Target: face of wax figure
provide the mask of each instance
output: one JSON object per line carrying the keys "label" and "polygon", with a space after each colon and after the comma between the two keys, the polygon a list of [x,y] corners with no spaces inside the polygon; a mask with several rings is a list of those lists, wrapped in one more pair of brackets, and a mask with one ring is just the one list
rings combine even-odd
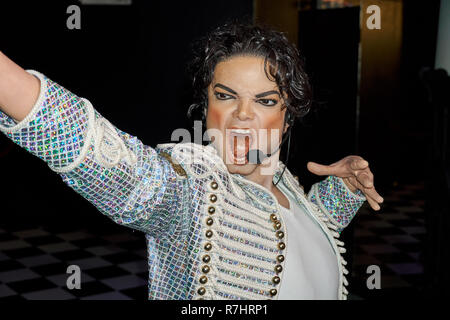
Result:
{"label": "face of wax figure", "polygon": [[[258,165],[247,161],[246,155],[249,149],[259,149],[266,153],[270,153],[278,147],[281,141],[286,110],[283,104],[278,87],[275,81],[269,79],[264,70],[264,58],[255,56],[234,56],[217,64],[214,70],[213,78],[208,88],[208,105],[206,119],[206,125],[209,133],[211,129],[215,129],[221,134],[212,138],[215,147],[221,156],[229,172],[241,174],[250,180],[266,187],[273,192],[275,191],[272,182],[273,174],[267,174],[267,170],[263,169],[268,160]],[[278,161],[279,150],[269,159]],[[287,130],[287,124],[283,130]]]}

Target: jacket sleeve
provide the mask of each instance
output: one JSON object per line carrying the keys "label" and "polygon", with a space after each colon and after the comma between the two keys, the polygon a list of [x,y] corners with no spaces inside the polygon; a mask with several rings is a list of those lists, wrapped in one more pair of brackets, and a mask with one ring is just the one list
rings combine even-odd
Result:
{"label": "jacket sleeve", "polygon": [[[180,179],[167,159],[161,156],[153,149],[145,145],[137,138],[119,130],[97,112],[88,100],[79,97],[36,71],[27,70],[41,80],[40,93],[38,99],[27,117],[18,123],[13,119],[0,111],[0,130],[15,143],[46,162],[51,169],[60,175],[65,183],[90,202],[101,212],[117,223],[158,236],[168,232],[175,227],[180,218],[177,214],[182,211],[182,198],[186,179]],[[52,191],[48,190],[50,197]]]}
{"label": "jacket sleeve", "polygon": [[328,176],[327,178],[313,185],[308,194],[308,199],[315,204],[329,217],[331,222],[337,226],[339,233],[348,225],[366,200],[366,199],[362,192],[358,190],[354,193],[351,191],[340,177],[332,176]]}

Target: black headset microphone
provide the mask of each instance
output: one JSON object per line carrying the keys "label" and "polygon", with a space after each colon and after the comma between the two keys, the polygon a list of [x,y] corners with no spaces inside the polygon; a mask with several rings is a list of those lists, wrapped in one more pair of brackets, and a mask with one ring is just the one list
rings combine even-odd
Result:
{"label": "black headset microphone", "polygon": [[275,151],[266,154],[259,149],[252,149],[247,152],[246,157],[248,162],[254,164],[261,164],[263,160],[270,157],[277,152],[288,139],[288,143],[287,156],[286,163],[280,176],[278,180],[274,185],[276,186],[281,179],[282,175],[283,175],[288,163],[290,146],[291,130],[294,120],[290,113],[288,112],[286,122],[289,124],[288,131],[284,136],[281,142]]}
{"label": "black headset microphone", "polygon": [[246,157],[248,162],[254,164],[261,164],[265,159],[270,157],[278,151],[282,146],[289,137],[290,139],[290,133],[291,127],[289,127],[287,133],[286,133],[278,147],[273,152],[269,153],[265,153],[259,149],[253,149],[248,151]]}

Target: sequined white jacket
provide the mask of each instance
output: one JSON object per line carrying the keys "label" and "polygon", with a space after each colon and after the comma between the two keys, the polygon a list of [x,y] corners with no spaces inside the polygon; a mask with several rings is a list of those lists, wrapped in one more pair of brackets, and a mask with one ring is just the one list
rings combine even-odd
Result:
{"label": "sequined white jacket", "polygon": [[[149,299],[277,299],[279,286],[283,279],[283,268],[286,260],[287,236],[277,199],[266,189],[236,174],[230,174],[213,147],[193,144],[171,144],[159,145],[154,149],[145,145],[138,139],[116,128],[96,111],[88,100],[80,98],[36,71],[29,71],[41,80],[40,95],[29,115],[19,123],[0,111],[0,130],[20,146],[47,162],[50,168],[61,176],[64,182],[89,201],[101,212],[119,224],[143,231],[147,238],[149,275]],[[313,186],[308,196],[287,169],[280,183],[320,227],[334,250],[339,271],[338,299],[347,299],[345,261],[341,255],[345,250],[342,242],[338,240],[340,231],[346,227],[366,199],[361,193],[355,194],[348,189],[341,179],[331,176]],[[282,166],[280,162],[274,179],[278,179]]]}

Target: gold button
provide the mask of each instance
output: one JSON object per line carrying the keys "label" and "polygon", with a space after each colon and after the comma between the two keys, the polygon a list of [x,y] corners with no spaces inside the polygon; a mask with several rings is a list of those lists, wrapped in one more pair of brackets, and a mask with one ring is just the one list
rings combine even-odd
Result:
{"label": "gold button", "polygon": [[278,245],[278,247],[280,250],[284,250],[285,248],[286,247],[284,242],[280,242]]}
{"label": "gold button", "polygon": [[211,194],[210,196],[210,200],[213,204],[214,203],[217,201],[217,196],[215,194]]}
{"label": "gold button", "polygon": [[218,186],[217,182],[213,181],[212,183],[211,181],[211,188],[215,190],[219,187]]}
{"label": "gold button", "polygon": [[279,239],[282,239],[284,236],[284,232],[280,231],[278,231],[277,230],[276,235]]}
{"label": "gold button", "polygon": [[277,257],[277,261],[280,262],[280,263],[284,261],[284,256],[282,255],[278,255]]}
{"label": "gold button", "polygon": [[214,233],[210,230],[207,230],[205,234],[207,238],[211,238],[213,234]]}
{"label": "gold button", "polygon": [[215,212],[215,207],[211,206],[208,208],[208,213],[210,214],[214,214]]}
{"label": "gold button", "polygon": [[206,265],[202,267],[202,272],[206,274],[210,271],[210,267]]}
{"label": "gold button", "polygon": [[272,280],[274,284],[279,284],[280,282],[280,277],[276,276],[274,276]]}
{"label": "gold button", "polygon": [[206,289],[203,287],[201,287],[197,290],[198,294],[203,295],[206,293]]}
{"label": "gold button", "polygon": [[210,256],[208,255],[204,255],[202,259],[204,263],[205,262],[206,263],[210,262]]}
{"label": "gold button", "polygon": [[281,223],[280,222],[276,222],[275,224],[274,222],[274,228],[275,230],[279,230],[281,227]]}
{"label": "gold button", "polygon": [[210,226],[213,224],[213,220],[210,216],[208,219],[207,217],[206,223],[209,227]]}
{"label": "gold button", "polygon": [[210,243],[206,243],[204,247],[205,250],[210,251],[212,247],[212,244]]}
{"label": "gold button", "polygon": [[206,276],[201,276],[199,280],[199,281],[201,284],[205,284],[207,281],[208,280]]}
{"label": "gold button", "polygon": [[278,273],[282,272],[283,269],[281,265],[276,265],[275,268],[275,272]]}
{"label": "gold button", "polygon": [[270,216],[270,218],[272,222],[276,222],[278,220],[275,214],[272,213]]}
{"label": "gold button", "polygon": [[277,290],[275,289],[271,289],[269,292],[271,296],[275,296],[277,294]]}

